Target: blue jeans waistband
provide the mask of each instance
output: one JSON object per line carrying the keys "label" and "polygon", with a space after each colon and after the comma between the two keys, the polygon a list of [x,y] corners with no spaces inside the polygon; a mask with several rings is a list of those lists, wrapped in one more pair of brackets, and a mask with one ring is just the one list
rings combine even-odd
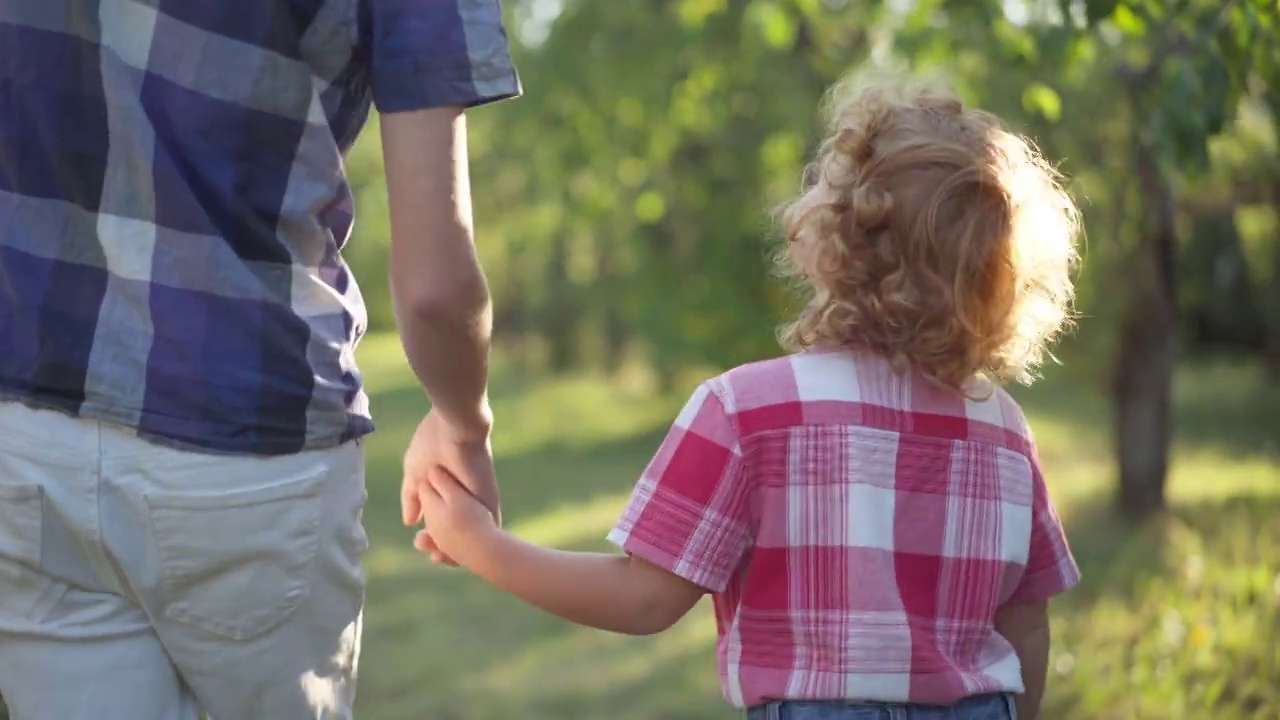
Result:
{"label": "blue jeans waistband", "polygon": [[1017,720],[1012,696],[1005,693],[969,697],[951,706],[845,701],[779,701],[751,708],[748,712],[748,720]]}

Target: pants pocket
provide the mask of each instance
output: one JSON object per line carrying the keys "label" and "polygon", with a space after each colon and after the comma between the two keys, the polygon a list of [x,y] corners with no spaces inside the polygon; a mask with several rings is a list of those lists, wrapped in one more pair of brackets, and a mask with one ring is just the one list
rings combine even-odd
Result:
{"label": "pants pocket", "polygon": [[0,476],[0,614],[24,620],[36,619],[57,583],[40,569],[43,531],[44,495],[43,487],[38,484],[8,484]]}
{"label": "pants pocket", "polygon": [[159,603],[162,614],[170,619],[230,640],[241,641],[258,637],[277,627],[309,598],[320,532],[323,484],[328,468],[321,468],[298,477],[264,487],[217,493],[150,492],[145,495],[160,563]]}

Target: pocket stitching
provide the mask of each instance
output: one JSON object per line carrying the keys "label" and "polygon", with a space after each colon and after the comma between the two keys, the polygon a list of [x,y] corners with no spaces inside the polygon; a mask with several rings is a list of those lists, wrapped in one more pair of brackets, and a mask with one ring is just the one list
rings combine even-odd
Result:
{"label": "pocket stitching", "polygon": [[21,556],[17,560],[30,565],[38,565],[43,547],[43,518],[44,510],[43,506],[44,490],[40,484],[0,484],[0,501],[9,502],[21,505],[35,504],[35,521],[18,528],[24,533],[17,538],[21,546],[13,549],[20,552]]}
{"label": "pocket stitching", "polygon": [[299,479],[268,486],[218,495],[185,495],[164,493],[145,493],[144,498],[151,511],[151,524],[161,561],[159,600],[165,617],[201,628],[236,641],[242,641],[264,634],[277,627],[300,608],[312,591],[311,575],[318,554],[319,530],[323,513],[319,506],[305,528],[307,538],[299,573],[300,579],[291,584],[280,601],[257,615],[258,621],[252,625],[246,622],[229,623],[183,607],[184,603],[173,589],[179,579],[166,558],[173,555],[166,552],[155,523],[157,511],[172,510],[181,511],[257,507],[290,499],[305,498],[319,504],[324,500],[316,488],[328,470],[321,469]]}
{"label": "pocket stitching", "polygon": [[[20,512],[26,504],[34,505],[35,522],[16,523],[14,538],[17,542],[12,549],[14,557],[0,558],[0,562],[17,566],[23,571],[40,575],[39,569],[44,541],[44,487],[37,483],[0,484],[0,501],[18,504]],[[28,619],[40,616],[45,611],[56,584],[51,578],[42,577],[33,605],[16,614],[17,617]]]}
{"label": "pocket stitching", "polygon": [[44,494],[43,488],[40,484],[28,483],[16,484],[0,483],[0,500],[8,502],[28,502],[38,498],[42,499]]}
{"label": "pocket stitching", "polygon": [[258,506],[289,499],[308,497],[316,495],[316,488],[327,473],[327,468],[322,468],[299,478],[261,487],[214,494],[189,494],[165,492],[146,492],[144,497],[149,507],[162,510],[186,510],[231,509]]}

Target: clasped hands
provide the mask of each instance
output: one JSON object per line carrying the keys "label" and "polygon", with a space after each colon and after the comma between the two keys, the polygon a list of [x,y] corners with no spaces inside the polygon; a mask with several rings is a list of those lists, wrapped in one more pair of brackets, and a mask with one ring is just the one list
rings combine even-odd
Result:
{"label": "clasped hands", "polygon": [[401,495],[402,521],[409,528],[425,520],[425,528],[415,535],[414,544],[417,549],[429,555],[434,562],[449,565],[466,564],[463,557],[469,540],[475,533],[499,527],[501,522],[500,501],[488,432],[462,432],[434,410],[426,415],[417,428],[404,455]]}

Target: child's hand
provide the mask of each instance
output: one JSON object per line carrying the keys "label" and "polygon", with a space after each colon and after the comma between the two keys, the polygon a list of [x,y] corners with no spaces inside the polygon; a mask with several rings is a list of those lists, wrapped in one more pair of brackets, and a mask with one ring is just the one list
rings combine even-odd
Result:
{"label": "child's hand", "polygon": [[490,511],[458,482],[451,473],[437,466],[428,473],[428,482],[418,483],[418,493],[426,528],[415,537],[415,545],[420,551],[430,554],[434,562],[440,563],[449,558],[465,565],[467,550],[475,550],[482,535],[497,529],[496,521]]}

